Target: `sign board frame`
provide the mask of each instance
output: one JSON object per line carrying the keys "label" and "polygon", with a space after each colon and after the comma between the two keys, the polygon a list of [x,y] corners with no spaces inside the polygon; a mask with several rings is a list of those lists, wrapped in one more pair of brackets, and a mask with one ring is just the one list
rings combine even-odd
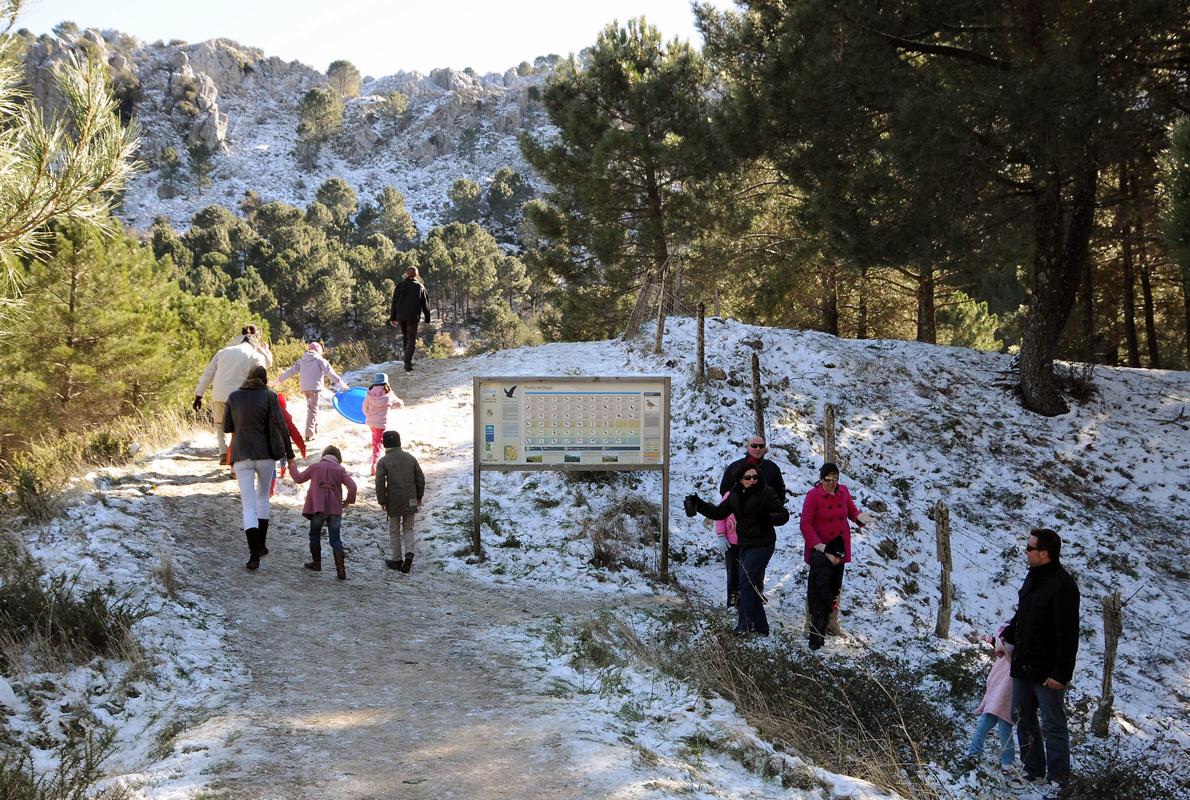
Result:
{"label": "sign board frame", "polygon": [[[538,471],[561,472],[588,471],[661,471],[661,547],[659,571],[663,579],[668,577],[669,543],[668,519],[670,468],[671,377],[662,375],[601,376],[473,376],[473,549],[478,557],[483,558],[481,538],[481,473],[485,471]],[[481,416],[481,394],[483,385],[493,383],[509,386],[532,386],[536,384],[548,384],[552,387],[576,386],[575,394],[583,393],[576,388],[582,386],[590,393],[592,385],[606,386],[608,392],[614,392],[618,384],[655,384],[660,391],[663,405],[661,430],[660,459],[658,463],[581,463],[577,462],[549,463],[484,463],[481,458],[485,442],[485,423]],[[555,390],[554,393],[565,394],[565,390]]]}

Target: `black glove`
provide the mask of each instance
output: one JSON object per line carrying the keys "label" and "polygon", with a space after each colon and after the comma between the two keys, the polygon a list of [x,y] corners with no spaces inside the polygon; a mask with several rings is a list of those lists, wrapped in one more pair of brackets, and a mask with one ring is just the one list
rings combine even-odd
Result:
{"label": "black glove", "polygon": [[699,498],[694,494],[689,494],[684,498],[683,505],[684,511],[687,517],[694,517],[697,513],[697,507]]}
{"label": "black glove", "polygon": [[201,410],[203,400],[202,396],[195,396],[192,406],[193,410],[197,411]]}

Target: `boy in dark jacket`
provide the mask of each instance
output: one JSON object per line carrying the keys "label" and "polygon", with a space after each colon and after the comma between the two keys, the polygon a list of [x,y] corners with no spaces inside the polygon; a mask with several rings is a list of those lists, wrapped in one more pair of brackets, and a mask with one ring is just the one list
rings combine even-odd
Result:
{"label": "boy in dark jacket", "polygon": [[810,568],[807,587],[807,599],[810,617],[809,644],[811,650],[822,648],[831,612],[837,603],[841,589],[844,572],[845,542],[842,536],[836,536],[826,544],[824,551],[812,550],[810,554]]}
{"label": "boy in dark jacket", "polygon": [[385,455],[376,463],[375,486],[377,501],[388,517],[390,542],[392,558],[385,560],[386,567],[406,573],[410,572],[415,553],[414,525],[416,513],[424,496],[425,482],[423,471],[415,457],[401,448],[401,438],[398,431],[388,430],[383,433],[382,442],[385,448]]}

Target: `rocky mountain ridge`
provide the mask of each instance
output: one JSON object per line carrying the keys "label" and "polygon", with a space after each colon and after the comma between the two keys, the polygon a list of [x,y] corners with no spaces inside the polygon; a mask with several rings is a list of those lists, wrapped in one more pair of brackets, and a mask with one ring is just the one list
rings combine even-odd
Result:
{"label": "rocky mountain ridge", "polygon": [[[539,58],[537,69],[479,75],[448,69],[363,78],[358,97],[346,98],[342,126],[322,149],[313,169],[304,169],[295,157],[300,99],[309,89],[329,84],[326,75],[300,62],[288,62],[224,38],[191,44],[176,41],[147,43],[117,31],[67,30],[61,25],[55,35],[28,36],[25,64],[31,94],[46,109],[59,107],[51,77],[54,64],[72,56],[95,58],[108,66],[122,114],[140,124],[142,172],[129,185],[120,214],[131,228],[146,228],[158,214],[166,216],[176,228],[186,228],[193,213],[213,203],[234,209],[247,191],[302,207],[311,202],[319,185],[332,176],[344,177],[365,202],[390,185],[404,193],[407,206],[421,232],[442,221],[448,188],[460,177],[482,183],[501,167],[511,167],[536,183],[516,144],[521,131],[548,131],[548,119],[538,99],[549,65]],[[203,186],[189,152],[210,154],[210,186]],[[398,91],[408,100],[404,113],[392,113],[388,97]],[[169,164],[170,149],[180,160]]]}

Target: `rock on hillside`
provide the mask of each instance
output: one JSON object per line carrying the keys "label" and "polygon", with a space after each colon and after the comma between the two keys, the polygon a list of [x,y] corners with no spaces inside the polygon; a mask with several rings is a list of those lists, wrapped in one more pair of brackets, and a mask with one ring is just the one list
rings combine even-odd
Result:
{"label": "rock on hillside", "polygon": [[[346,101],[342,128],[323,149],[314,170],[304,170],[295,159],[299,101],[310,88],[328,83],[325,74],[298,62],[288,62],[223,38],[195,44],[154,42],[149,45],[121,32],[88,30],[30,39],[25,61],[31,92],[48,109],[61,105],[52,87],[51,66],[73,54],[86,54],[107,63],[123,113],[137,119],[143,132],[139,157],[146,169],[129,185],[121,215],[132,228],[145,228],[161,213],[182,229],[196,211],[215,202],[234,209],[247,190],[303,207],[312,201],[319,184],[333,176],[345,178],[368,201],[389,185],[404,193],[408,208],[422,231],[441,221],[448,188],[460,177],[482,182],[507,165],[528,176],[531,171],[518,152],[517,135],[549,124],[537,97],[544,75],[519,76],[516,70],[479,76],[447,69],[364,78],[359,96]],[[203,148],[214,155],[210,187],[202,188],[194,178],[186,156],[191,148]],[[386,97],[396,90],[408,99],[407,113],[397,116],[387,111]],[[162,157],[171,147],[182,162],[173,176]]]}

